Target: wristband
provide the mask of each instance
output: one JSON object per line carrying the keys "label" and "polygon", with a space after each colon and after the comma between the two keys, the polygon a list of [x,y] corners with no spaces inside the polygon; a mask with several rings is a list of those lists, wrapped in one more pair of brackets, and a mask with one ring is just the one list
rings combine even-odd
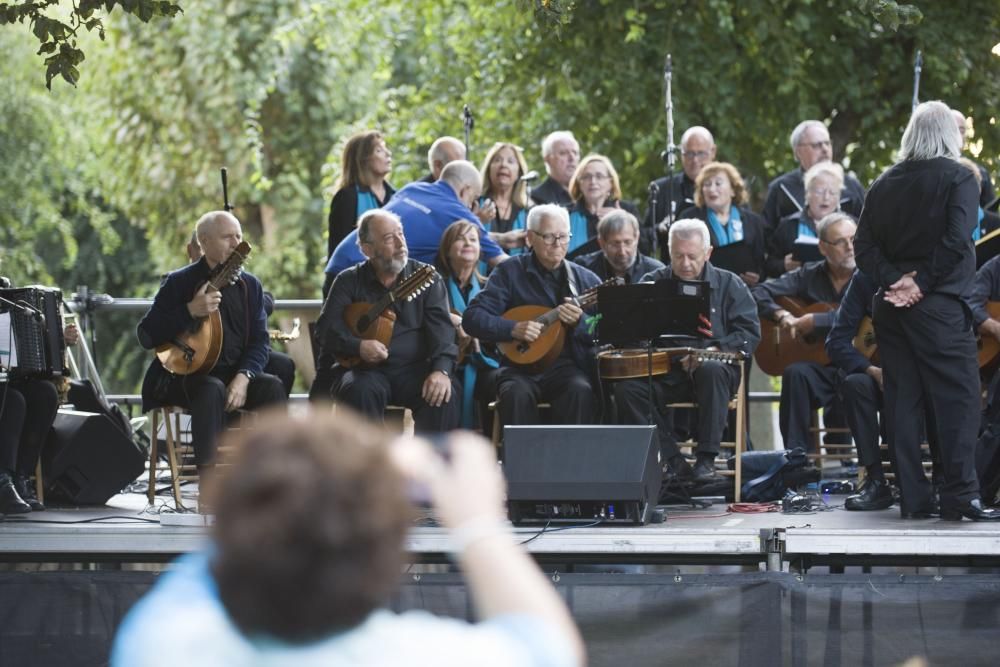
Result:
{"label": "wristband", "polygon": [[459,554],[465,552],[469,547],[480,540],[496,536],[507,536],[507,531],[503,523],[498,518],[482,516],[466,520],[450,531],[448,536],[452,553]]}

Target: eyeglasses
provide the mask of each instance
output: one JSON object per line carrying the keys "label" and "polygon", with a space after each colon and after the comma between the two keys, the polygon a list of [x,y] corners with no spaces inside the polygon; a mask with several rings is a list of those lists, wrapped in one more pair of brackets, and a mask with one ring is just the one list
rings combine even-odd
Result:
{"label": "eyeglasses", "polygon": [[540,237],[545,244],[551,246],[559,244],[568,246],[573,234],[556,234],[548,233],[542,234],[530,229],[533,234]]}
{"label": "eyeglasses", "polygon": [[697,159],[701,160],[706,159],[710,157],[710,151],[682,151],[681,155],[683,159]]}
{"label": "eyeglasses", "polygon": [[823,148],[830,148],[832,143],[828,140],[822,140],[824,141],[812,142],[801,142],[797,145],[806,146],[815,150],[819,150]]}
{"label": "eyeglasses", "polygon": [[821,189],[810,189],[810,193],[815,195],[819,197],[825,197],[829,196],[834,197],[839,197],[842,190],[837,190],[825,188]]}
{"label": "eyeglasses", "polygon": [[833,241],[822,240],[823,243],[830,245],[835,246],[841,250],[845,250],[849,248],[849,247],[853,248],[855,240],[855,237],[845,237],[837,240]]}
{"label": "eyeglasses", "polygon": [[596,174],[584,174],[580,176],[579,180],[585,182],[596,181],[600,182],[601,181],[609,180],[611,178],[609,174],[598,173]]}

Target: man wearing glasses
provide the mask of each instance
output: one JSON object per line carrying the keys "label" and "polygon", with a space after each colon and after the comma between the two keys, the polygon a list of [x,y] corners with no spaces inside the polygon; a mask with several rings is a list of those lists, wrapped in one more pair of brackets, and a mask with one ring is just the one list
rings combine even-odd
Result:
{"label": "man wearing glasses", "polygon": [[[856,270],[853,242],[857,227],[853,219],[845,213],[835,212],[826,216],[817,223],[818,247],[824,260],[806,264],[777,278],[768,280],[751,289],[758,306],[759,317],[774,321],[794,338],[813,337],[823,342],[833,323],[834,311],[823,313],[807,313],[798,317],[776,304],[776,298],[786,296],[810,303],[839,304]],[[821,407],[825,409],[824,417],[827,426],[843,426],[843,407],[837,395],[837,367],[831,364],[825,366],[814,362],[796,362],[787,366],[783,373],[779,412],[779,423],[786,450],[799,447],[808,452],[811,447],[810,430],[811,412]],[[834,438],[828,435],[827,442],[833,444]]]}
{"label": "man wearing glasses", "polygon": [[[833,160],[832,147],[829,132],[822,122],[815,120],[806,120],[797,125],[790,137],[790,142],[794,155],[800,166],[775,178],[769,185],[767,195],[762,214],[766,221],[768,234],[774,231],[782,218],[803,210],[805,206],[805,195],[804,174],[816,163]],[[844,180],[844,189],[841,196],[840,208],[857,218],[860,214],[864,199],[864,189],[856,178],[847,173]]]}
{"label": "man wearing glasses", "polygon": [[469,335],[486,342],[499,343],[517,340],[529,343],[537,340],[543,331],[543,325],[535,321],[516,321],[502,316],[516,306],[532,305],[558,309],[558,322],[551,326],[566,326],[566,339],[558,358],[540,373],[513,365],[504,357],[497,379],[498,413],[504,425],[540,424],[537,403],[546,402],[552,405],[551,424],[585,424],[594,422],[598,404],[595,392],[598,384],[593,344],[593,334],[585,323],[583,311],[574,301],[574,297],[601,283],[593,272],[565,259],[570,239],[568,212],[558,205],[546,204],[533,207],[528,214],[526,242],[531,251],[514,257],[496,267],[485,287],[473,300],[463,315],[463,327]]}

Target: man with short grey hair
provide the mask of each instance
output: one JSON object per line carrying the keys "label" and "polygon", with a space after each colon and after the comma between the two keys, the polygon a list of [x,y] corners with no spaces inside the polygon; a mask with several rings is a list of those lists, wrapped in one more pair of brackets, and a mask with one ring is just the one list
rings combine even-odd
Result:
{"label": "man with short grey hair", "polygon": [[635,217],[626,210],[616,209],[604,216],[599,222],[597,227],[599,250],[576,258],[577,263],[593,271],[602,281],[615,277],[621,277],[627,283],[636,283],[645,274],[664,267],[663,263],[642,254],[639,250],[639,224]]}
{"label": "man with short grey hair", "polygon": [[568,131],[555,131],[546,136],[542,143],[542,154],[548,177],[541,185],[531,191],[531,198],[535,204],[552,203],[568,207],[572,205],[573,201],[569,193],[569,184],[579,162],[580,156],[579,144],[572,133]]}
{"label": "man with short grey hair", "polygon": [[712,133],[704,126],[691,126],[682,135],[680,144],[682,171],[673,175],[672,188],[670,179],[666,177],[658,178],[650,185],[655,191],[656,206],[654,211],[651,207],[647,210],[643,223],[644,227],[650,228],[665,221],[671,210],[670,204],[671,190],[675,204],[674,211],[675,215],[695,205],[694,196],[694,182],[703,167],[716,159],[717,147]]}
{"label": "man with short grey hair", "polygon": [[[762,213],[767,225],[768,239],[782,218],[802,210],[805,205],[804,175],[815,163],[833,160],[833,153],[830,135],[826,126],[818,120],[805,120],[798,124],[791,134],[789,141],[799,167],[776,177],[768,186],[767,196]],[[857,218],[860,214],[864,199],[864,189],[855,177],[845,173],[844,186],[840,202],[840,208]]]}
{"label": "man with short grey hair", "polygon": [[430,173],[420,180],[423,182],[432,183],[439,179],[444,168],[451,162],[466,159],[466,151],[464,143],[452,136],[443,136],[436,139],[428,150],[427,161]]}

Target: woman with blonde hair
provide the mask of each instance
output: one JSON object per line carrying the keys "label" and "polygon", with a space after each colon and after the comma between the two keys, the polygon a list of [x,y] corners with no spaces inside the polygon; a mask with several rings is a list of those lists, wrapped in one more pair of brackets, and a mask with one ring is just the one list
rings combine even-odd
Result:
{"label": "woman with blonde hair", "polygon": [[526,182],[521,179],[527,171],[527,165],[521,148],[509,142],[497,142],[491,147],[482,164],[481,175],[483,186],[479,203],[480,219],[494,240],[511,255],[522,253],[526,231],[526,217],[529,204]]}
{"label": "woman with blonde hair", "polygon": [[597,235],[597,224],[604,215],[616,209],[624,209],[638,218],[639,213],[634,204],[623,200],[618,174],[609,158],[599,154],[589,154],[581,160],[570,181],[569,191],[575,205],[570,209],[570,230],[571,236],[567,258],[572,260],[576,256],[598,250]]}

